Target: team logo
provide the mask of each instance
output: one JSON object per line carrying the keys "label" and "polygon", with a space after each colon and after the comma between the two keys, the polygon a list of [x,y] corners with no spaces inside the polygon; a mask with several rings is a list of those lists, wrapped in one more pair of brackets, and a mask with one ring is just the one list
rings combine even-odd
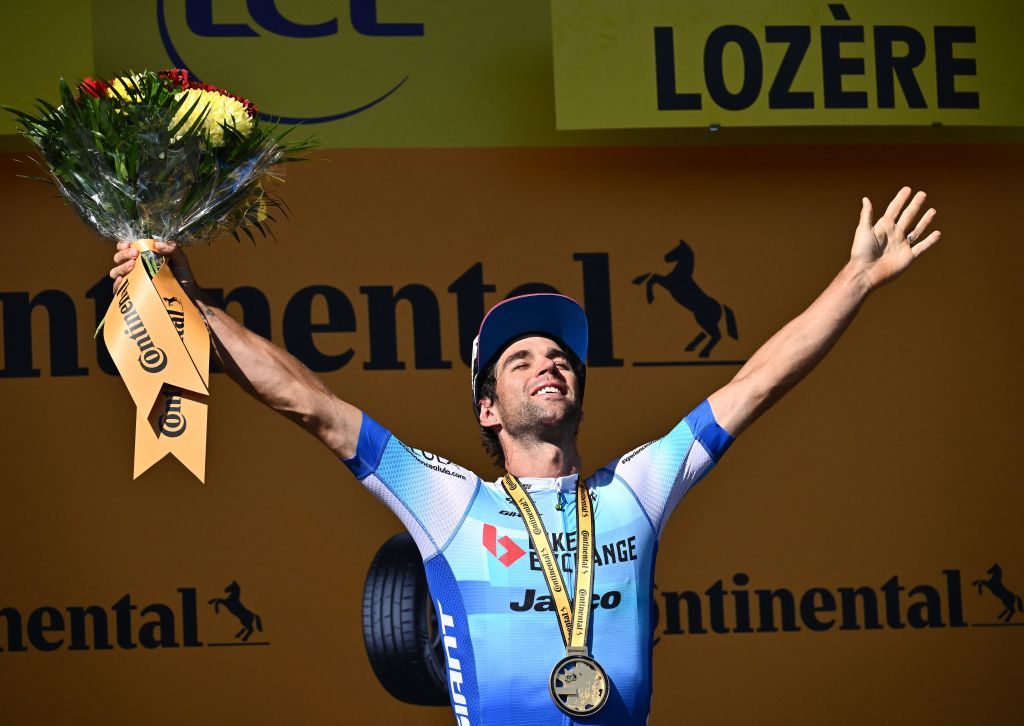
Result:
{"label": "team logo", "polygon": [[698,358],[708,358],[722,337],[720,325],[724,313],[726,333],[733,339],[739,338],[734,314],[730,307],[722,304],[705,292],[694,279],[695,256],[692,250],[684,240],[680,240],[678,246],[664,256],[666,262],[675,262],[674,268],[666,275],[645,273],[635,278],[633,284],[645,286],[647,303],[653,304],[655,299],[655,285],[665,289],[680,306],[692,313],[702,331],[685,347],[686,352],[692,352],[707,339],[698,354]]}
{"label": "team logo", "polygon": [[[547,611],[558,612],[552,595],[541,594],[535,589],[526,589],[520,603],[514,600],[509,602],[509,609],[518,612],[532,611],[543,612]],[[592,593],[591,609],[616,609],[622,601],[622,594],[618,591],[612,590],[603,594],[599,593]]]}
{"label": "team logo", "polygon": [[[497,530],[495,526],[490,524],[484,524],[483,529],[483,543],[488,552],[499,560],[505,567],[509,567],[525,555],[525,551],[513,540],[507,535],[497,538]],[[503,548],[503,553],[499,557],[498,550],[498,544]]]}

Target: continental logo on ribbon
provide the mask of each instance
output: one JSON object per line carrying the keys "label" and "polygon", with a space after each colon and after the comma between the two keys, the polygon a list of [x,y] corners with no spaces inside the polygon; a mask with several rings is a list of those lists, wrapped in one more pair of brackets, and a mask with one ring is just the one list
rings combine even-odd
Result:
{"label": "continental logo on ribbon", "polygon": [[[166,263],[151,279],[146,264],[137,264],[117,288],[104,320],[103,331],[106,346],[136,405],[136,425],[134,467],[135,478],[168,454],[175,456],[202,482],[205,476],[205,461],[210,341],[202,316],[183,291]],[[152,251],[152,239],[133,243],[140,251]]]}
{"label": "continental logo on ribbon", "polygon": [[911,0],[901,3],[867,0],[834,3],[802,1],[775,5],[769,14],[762,3],[741,0],[681,2],[674,0],[552,0],[553,45],[558,129],[707,126],[892,125],[950,125],[1012,127],[1024,125],[1024,99],[1018,91],[1024,58],[1017,50],[1019,29],[1024,23],[1024,5],[1012,0],[966,3],[949,0]]}

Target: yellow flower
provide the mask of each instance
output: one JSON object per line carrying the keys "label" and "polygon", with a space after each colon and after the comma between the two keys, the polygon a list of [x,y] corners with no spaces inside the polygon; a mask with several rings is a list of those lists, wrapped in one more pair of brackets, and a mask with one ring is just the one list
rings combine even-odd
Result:
{"label": "yellow flower", "polygon": [[136,103],[142,100],[141,90],[142,84],[143,74],[134,74],[127,78],[121,76],[110,81],[106,92],[108,97],[125,102]]}
{"label": "yellow flower", "polygon": [[200,89],[189,89],[178,93],[175,97],[177,101],[186,98],[170,123],[169,128],[174,128],[188,112],[188,118],[171,141],[177,141],[208,108],[207,115],[203,124],[203,131],[211,146],[218,147],[225,145],[224,126],[234,128],[239,134],[246,136],[252,131],[252,121],[242,103],[233,98],[211,91]]}

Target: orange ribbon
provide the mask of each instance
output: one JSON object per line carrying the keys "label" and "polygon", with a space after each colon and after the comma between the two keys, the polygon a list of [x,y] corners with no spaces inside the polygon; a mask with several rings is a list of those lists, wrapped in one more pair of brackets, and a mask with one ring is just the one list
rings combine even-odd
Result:
{"label": "orange ribbon", "polygon": [[103,333],[106,346],[137,408],[134,471],[134,479],[168,454],[175,456],[202,482],[205,477],[205,467],[210,341],[203,317],[184,292],[166,262],[151,279],[140,254],[145,251],[154,251],[154,240],[137,240],[131,245],[141,251],[135,266],[122,281],[106,314]]}

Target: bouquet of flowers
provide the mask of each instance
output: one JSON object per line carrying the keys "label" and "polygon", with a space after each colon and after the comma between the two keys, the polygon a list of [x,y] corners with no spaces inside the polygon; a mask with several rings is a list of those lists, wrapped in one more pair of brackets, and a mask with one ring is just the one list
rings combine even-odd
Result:
{"label": "bouquet of flowers", "polygon": [[281,179],[276,170],[281,163],[301,159],[314,142],[285,140],[288,132],[261,123],[254,103],[217,87],[195,81],[184,69],[124,74],[108,81],[86,78],[74,90],[61,78],[59,107],[40,100],[35,113],[7,108],[17,116],[21,133],[37,147],[48,175],[40,179],[55,184],[71,207],[101,236],[114,240],[133,240],[144,264],[136,265],[116,292],[103,324],[104,340],[137,406],[135,477],[171,452],[202,481],[205,475],[206,398],[208,394],[209,338],[202,318],[153,247],[153,240],[173,241],[186,246],[241,232],[254,241],[253,229],[266,236],[275,211],[287,209],[268,184]]}

